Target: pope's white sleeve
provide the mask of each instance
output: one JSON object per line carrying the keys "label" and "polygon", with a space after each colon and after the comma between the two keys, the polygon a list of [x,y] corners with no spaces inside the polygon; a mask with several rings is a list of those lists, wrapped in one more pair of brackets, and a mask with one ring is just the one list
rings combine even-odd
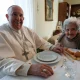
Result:
{"label": "pope's white sleeve", "polygon": [[[15,58],[8,58],[0,60],[0,70],[3,74],[4,75],[11,75],[15,76],[18,75],[27,76],[27,73],[31,65],[22,61],[14,59]],[[17,69],[18,71],[16,74]]]}
{"label": "pope's white sleeve", "polygon": [[54,49],[55,45],[52,44],[40,37],[36,34],[34,34],[35,36],[35,41],[37,48],[39,48],[45,50],[51,50],[49,49],[53,47]]}
{"label": "pope's white sleeve", "polygon": [[18,69],[16,74],[20,76],[27,76],[28,71],[31,65],[28,63],[23,64],[19,69]]}

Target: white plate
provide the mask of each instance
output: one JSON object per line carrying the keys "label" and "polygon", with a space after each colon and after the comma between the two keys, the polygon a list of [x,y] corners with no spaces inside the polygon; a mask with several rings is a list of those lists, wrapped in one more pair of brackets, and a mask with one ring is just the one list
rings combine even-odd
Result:
{"label": "white plate", "polygon": [[35,55],[33,59],[37,62],[39,63],[46,64],[51,64],[59,62],[61,59],[61,55],[57,53],[54,52],[52,53],[57,55],[57,59],[52,61],[47,62],[41,61],[38,59],[37,60],[37,55]]}
{"label": "white plate", "polygon": [[54,53],[53,51],[44,51],[42,52],[41,52],[36,55],[37,59],[39,59],[39,60],[47,62],[55,60],[59,57],[55,54]]}

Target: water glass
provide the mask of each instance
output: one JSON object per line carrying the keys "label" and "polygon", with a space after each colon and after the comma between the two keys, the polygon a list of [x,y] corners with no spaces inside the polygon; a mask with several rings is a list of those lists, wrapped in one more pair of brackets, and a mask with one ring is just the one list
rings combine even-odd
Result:
{"label": "water glass", "polygon": [[77,65],[75,61],[74,62],[64,59],[63,66],[65,72],[64,75],[71,80],[74,80],[76,76],[77,69]]}

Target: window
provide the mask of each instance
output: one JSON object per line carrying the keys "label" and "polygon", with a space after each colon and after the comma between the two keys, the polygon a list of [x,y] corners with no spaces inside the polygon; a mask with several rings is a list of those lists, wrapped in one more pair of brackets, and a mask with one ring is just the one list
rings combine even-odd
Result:
{"label": "window", "polygon": [[[34,21],[33,17],[34,19],[33,13],[34,9],[33,11],[33,0],[2,0],[0,4],[0,25],[2,25],[2,24],[7,22],[7,20],[5,16],[5,15],[7,12],[8,7],[15,4],[16,5],[17,5],[21,6],[24,12],[24,16],[25,20],[24,18],[24,24],[23,25],[28,27],[32,29],[33,29],[34,25],[34,23],[33,19]],[[7,4],[6,5],[6,3],[7,3]]]}

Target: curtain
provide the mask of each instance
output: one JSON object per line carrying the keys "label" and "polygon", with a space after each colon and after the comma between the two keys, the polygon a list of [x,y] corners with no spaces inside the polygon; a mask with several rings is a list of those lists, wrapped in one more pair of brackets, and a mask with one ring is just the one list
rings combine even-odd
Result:
{"label": "curtain", "polygon": [[[10,5],[13,5],[14,3],[13,0],[3,0],[0,2],[0,25],[2,25],[2,24],[7,22],[7,20],[5,16],[6,13],[7,13],[7,10]],[[7,3],[8,1],[9,3]],[[6,3],[7,3],[7,4]]]}
{"label": "curtain", "polygon": [[[35,22],[35,18],[34,14],[35,16],[34,11],[34,2],[32,2],[36,0],[2,0],[2,2],[0,4],[0,22],[1,20],[0,25],[6,22],[7,22],[7,20],[5,16],[7,10],[9,6],[14,5],[14,4],[17,5],[21,6],[24,12],[24,24],[23,25],[28,27],[32,29],[34,29],[35,24],[34,26]],[[9,3],[8,4],[8,2],[9,2]],[[7,4],[6,5],[6,3],[7,3]],[[3,4],[4,4],[4,5],[3,6]]]}

